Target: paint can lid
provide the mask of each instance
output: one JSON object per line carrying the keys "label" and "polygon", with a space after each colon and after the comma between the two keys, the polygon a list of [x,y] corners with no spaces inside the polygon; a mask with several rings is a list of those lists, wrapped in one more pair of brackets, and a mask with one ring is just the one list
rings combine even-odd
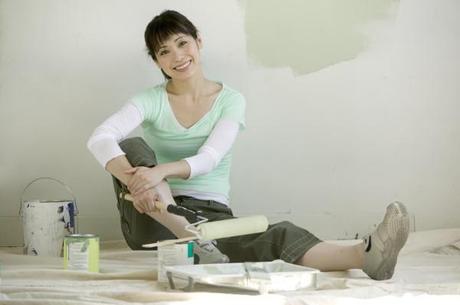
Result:
{"label": "paint can lid", "polygon": [[70,234],[65,236],[67,238],[96,238],[99,236],[95,234]]}

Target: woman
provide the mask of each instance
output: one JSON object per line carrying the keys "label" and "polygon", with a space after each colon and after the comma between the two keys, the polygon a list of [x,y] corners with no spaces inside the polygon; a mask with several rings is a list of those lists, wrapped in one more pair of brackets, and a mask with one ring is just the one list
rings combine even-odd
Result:
{"label": "woman", "polygon": [[[166,78],[166,82],[139,94],[97,128],[88,142],[88,147],[102,165],[113,175],[124,236],[131,248],[140,249],[142,244],[173,237],[181,238],[191,235],[184,228],[189,222],[183,217],[161,212],[155,207],[155,201],[180,205],[195,211],[199,210],[211,221],[232,218],[233,214],[229,206],[229,181],[231,149],[239,131],[244,128],[245,99],[242,95],[224,84],[205,79],[200,62],[201,39],[196,28],[186,17],[175,11],[164,11],[149,23],[145,32],[145,40],[149,54]],[[221,239],[212,243],[199,243],[195,248],[201,263],[233,261],[268,261],[281,258],[286,261],[324,270],[344,270],[352,268],[361,268],[372,278],[380,280],[390,278],[393,273],[398,253],[406,241],[409,227],[407,212],[402,204],[394,203],[388,206],[384,220],[375,231],[360,244],[353,246],[339,246],[322,241],[309,232],[288,222],[283,222],[273,225],[264,233]],[[146,142],[141,138],[123,140],[133,129],[142,124]],[[132,204],[117,195],[121,192],[131,194],[134,199]],[[162,230],[165,226],[169,231]]]}

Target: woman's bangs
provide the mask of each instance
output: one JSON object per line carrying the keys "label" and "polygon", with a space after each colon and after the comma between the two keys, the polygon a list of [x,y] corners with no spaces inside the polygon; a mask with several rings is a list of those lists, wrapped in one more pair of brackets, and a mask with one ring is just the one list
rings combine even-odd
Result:
{"label": "woman's bangs", "polygon": [[155,53],[157,53],[160,48],[171,36],[179,34],[184,34],[192,36],[194,36],[190,33],[189,33],[188,29],[179,25],[175,23],[171,24],[162,24],[164,25],[158,27],[153,33],[152,38],[153,45]]}

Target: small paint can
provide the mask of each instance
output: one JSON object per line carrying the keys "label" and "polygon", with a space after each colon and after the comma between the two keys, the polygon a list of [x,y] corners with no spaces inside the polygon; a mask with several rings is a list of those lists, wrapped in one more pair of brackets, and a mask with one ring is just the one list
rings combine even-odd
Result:
{"label": "small paint can", "polygon": [[69,234],[64,239],[64,269],[73,270],[78,270],[92,272],[99,272],[99,237],[94,234]]}
{"label": "small paint can", "polygon": [[166,266],[186,265],[190,265],[194,264],[194,258],[193,249],[194,243],[192,241],[180,243],[162,245],[160,241],[158,248],[158,283],[166,283],[168,280],[166,274]]}

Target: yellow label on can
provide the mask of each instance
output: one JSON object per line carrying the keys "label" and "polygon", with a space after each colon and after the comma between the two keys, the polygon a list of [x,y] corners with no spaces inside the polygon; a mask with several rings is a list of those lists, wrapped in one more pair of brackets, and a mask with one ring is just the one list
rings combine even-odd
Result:
{"label": "yellow label on can", "polygon": [[72,234],[64,237],[64,268],[70,270],[80,270],[92,272],[99,272],[99,237],[95,235],[91,234]]}

